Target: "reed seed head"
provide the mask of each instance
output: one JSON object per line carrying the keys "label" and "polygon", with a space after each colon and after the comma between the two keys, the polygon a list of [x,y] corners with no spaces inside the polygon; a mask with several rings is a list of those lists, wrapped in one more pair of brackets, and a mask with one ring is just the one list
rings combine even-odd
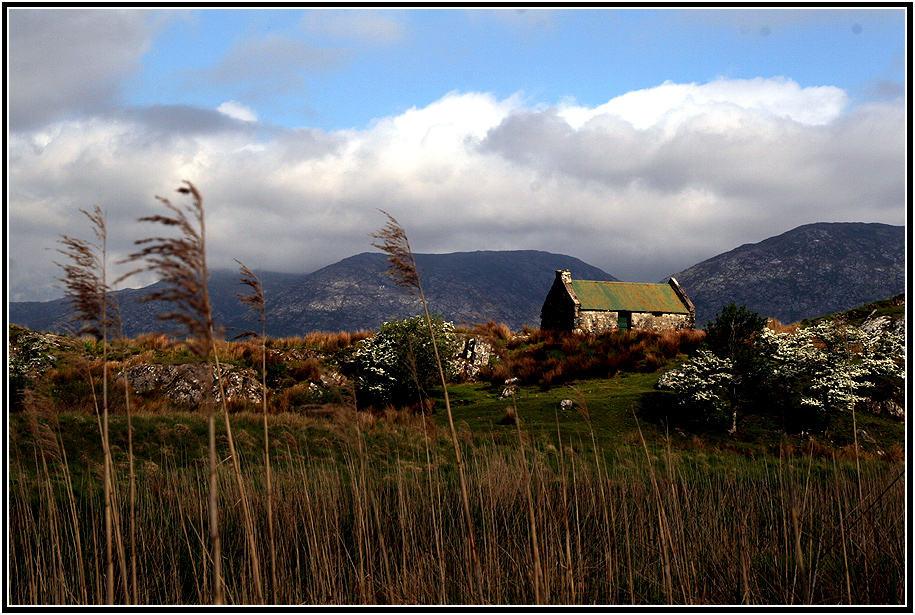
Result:
{"label": "reed seed head", "polygon": [[186,181],[176,192],[192,197],[189,204],[177,205],[163,197],[156,197],[170,212],[165,215],[156,215],[138,218],[139,222],[149,222],[176,229],[179,235],[170,237],[155,237],[138,240],[134,244],[145,247],[129,256],[125,262],[145,261],[144,266],[128,275],[141,271],[150,271],[159,275],[164,287],[143,297],[142,301],[162,301],[175,304],[178,310],[157,316],[161,320],[173,320],[185,326],[190,336],[189,346],[198,356],[207,357],[213,336],[213,325],[207,288],[208,272],[206,261],[203,202],[200,193],[191,182]]}
{"label": "reed seed head", "polygon": [[386,273],[393,278],[396,284],[402,287],[410,294],[417,294],[420,290],[420,284],[415,262],[405,231],[395,218],[383,210],[379,210],[388,218],[388,223],[378,232],[370,235],[381,242],[370,244],[388,254],[387,260],[389,267]]}
{"label": "reed seed head", "polygon": [[[113,316],[116,312],[105,279],[105,261],[106,228],[104,215],[97,204],[91,213],[82,209],[78,210],[89,219],[97,243],[61,234],[59,242],[63,247],[55,250],[67,258],[67,263],[54,262],[64,271],[64,276],[58,280],[65,284],[65,295],[69,300],[73,313],[72,320],[82,324],[77,334],[87,334],[101,340],[103,332],[115,322]],[[113,308],[110,312],[105,307]]]}

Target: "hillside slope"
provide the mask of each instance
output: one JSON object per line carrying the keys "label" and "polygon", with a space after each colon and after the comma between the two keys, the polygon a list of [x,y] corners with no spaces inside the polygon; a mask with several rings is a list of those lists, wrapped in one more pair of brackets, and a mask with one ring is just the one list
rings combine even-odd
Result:
{"label": "hillside slope", "polygon": [[701,326],[714,317],[722,306],[732,302],[786,323],[845,310],[876,300],[885,299],[905,291],[905,244],[904,227],[872,223],[817,223],[805,225],[755,244],[747,244],[702,262],[674,275],[689,295],[696,307],[696,323]]}
{"label": "hillside slope", "polygon": [[[570,269],[581,277],[613,281],[617,278],[576,258],[539,251],[481,251],[444,254],[415,254],[424,291],[431,311],[457,323],[494,321],[507,323],[515,331],[525,325],[539,327],[541,307],[558,269]],[[364,253],[346,259],[304,277],[296,284],[277,297],[268,313],[268,319],[277,331],[293,333],[302,331],[374,329],[390,318],[414,316],[422,311],[419,299],[398,288],[387,274],[386,256],[380,253]]]}
{"label": "hillside slope", "polygon": [[[817,223],[800,227],[755,244],[747,244],[674,274],[697,308],[697,325],[702,326],[726,304],[732,302],[787,323],[845,310],[873,301],[894,296],[905,291],[905,227],[863,223]],[[574,279],[615,280],[613,276],[576,258],[539,251],[480,251],[445,254],[416,254],[417,263],[431,311],[457,323],[496,320],[518,330],[524,325],[539,327],[539,312],[557,269],[571,269]],[[268,334],[275,336],[301,335],[311,331],[348,331],[377,328],[383,321],[420,314],[419,300],[396,286],[384,272],[388,266],[382,253],[361,253],[307,275],[259,272],[266,293]],[[245,292],[234,269],[211,271],[210,292],[216,323],[230,328],[227,337],[255,327],[237,301],[236,293]],[[153,288],[118,291],[126,336],[155,331],[169,331],[173,328],[156,320],[156,315],[171,309],[155,303],[137,303],[138,298],[148,293]],[[9,303],[9,321],[39,331],[61,331],[69,310],[63,299],[49,302]]]}

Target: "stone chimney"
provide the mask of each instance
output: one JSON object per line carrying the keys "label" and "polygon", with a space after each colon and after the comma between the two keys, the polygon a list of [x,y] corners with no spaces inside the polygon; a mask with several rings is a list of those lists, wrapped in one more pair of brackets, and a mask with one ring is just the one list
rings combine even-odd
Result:
{"label": "stone chimney", "polygon": [[556,270],[556,275],[557,281],[564,282],[562,283],[568,284],[572,282],[571,275],[571,270]]}

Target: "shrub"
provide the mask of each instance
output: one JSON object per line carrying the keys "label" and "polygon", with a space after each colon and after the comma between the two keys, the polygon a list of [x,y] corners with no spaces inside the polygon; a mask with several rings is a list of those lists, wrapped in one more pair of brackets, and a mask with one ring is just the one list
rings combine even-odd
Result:
{"label": "shrub", "polygon": [[472,335],[484,338],[494,343],[499,341],[506,342],[510,340],[512,336],[509,326],[504,323],[497,323],[491,319],[484,324],[479,324],[474,326],[469,330]]}
{"label": "shrub", "polygon": [[[440,386],[440,378],[427,322],[421,315],[409,319],[389,321],[383,324],[377,334],[359,343],[353,354],[343,365],[344,372],[355,380],[357,396],[360,406],[410,405],[430,396],[430,391]],[[440,356],[452,357],[457,354],[458,344],[453,325],[437,316],[431,319]],[[458,373],[455,362],[444,360],[442,365],[446,379],[454,379]]]}
{"label": "shrub", "polygon": [[276,393],[273,397],[271,407],[278,413],[293,412],[298,410],[312,402],[312,395],[309,387],[309,383],[299,383]]}
{"label": "shrub", "polygon": [[681,353],[693,353],[705,337],[702,331],[666,331],[662,333],[649,331],[603,332],[597,335],[579,332],[564,332],[548,330],[530,330],[526,335],[513,337],[500,352],[500,360],[481,370],[480,377],[497,385],[514,376],[523,384],[537,384],[545,388],[580,379],[613,377],[618,371],[637,372],[653,372]]}
{"label": "shrub", "polygon": [[139,336],[134,340],[132,345],[139,350],[163,350],[170,346],[170,340],[167,335],[160,333],[146,333]]}
{"label": "shrub", "polygon": [[733,363],[728,359],[720,358],[710,351],[701,350],[680,369],[666,374],[669,387],[677,393],[678,404],[686,411],[689,418],[698,419],[707,423],[720,423],[726,418],[729,407],[728,396],[728,387],[733,378]]}
{"label": "shrub", "polygon": [[301,362],[289,366],[288,372],[295,380],[300,382],[305,381],[316,381],[320,380],[322,373],[322,369],[320,361],[316,358],[310,357]]}
{"label": "shrub", "polygon": [[[762,401],[768,397],[769,393],[767,384],[771,375],[771,366],[762,355],[757,342],[766,329],[768,320],[743,306],[738,307],[733,303],[723,306],[717,317],[706,325],[705,347],[719,357],[731,361],[733,378],[730,384],[728,393],[731,406],[735,412],[742,412],[753,406],[760,406]],[[736,423],[731,428],[736,429]]]}
{"label": "shrub", "polygon": [[825,320],[792,333],[776,333],[767,329],[760,338],[760,348],[772,366],[772,385],[784,398],[797,400],[821,424],[812,426],[829,429],[832,413],[852,410],[857,402],[887,394],[886,389],[901,388],[904,375],[904,351],[900,340],[890,332],[869,337],[856,327],[832,320]]}
{"label": "shrub", "polygon": [[720,330],[734,330],[722,326],[710,345],[719,348],[720,353],[702,350],[678,372],[670,372],[664,379],[678,394],[681,405],[698,410],[700,415],[710,419],[732,410],[732,431],[736,429],[736,417],[741,406],[763,408],[770,414],[773,408],[781,409],[784,428],[796,431],[811,429],[828,430],[834,413],[852,411],[858,402],[891,398],[902,388],[904,373],[904,353],[901,340],[890,332],[870,337],[857,328],[834,320],[825,320],[807,327],[779,332],[765,326],[745,341],[743,350],[730,347]]}

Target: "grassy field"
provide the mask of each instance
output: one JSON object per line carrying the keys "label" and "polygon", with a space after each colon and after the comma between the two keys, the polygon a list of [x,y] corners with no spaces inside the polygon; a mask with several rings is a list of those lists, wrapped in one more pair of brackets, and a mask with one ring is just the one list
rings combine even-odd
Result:
{"label": "grassy field", "polygon": [[[736,437],[680,426],[668,393],[653,390],[662,369],[551,386],[523,385],[506,398],[501,384],[467,383],[449,387],[470,493],[474,535],[484,578],[483,601],[494,604],[895,604],[904,602],[904,435],[902,425],[878,417],[857,416],[857,424],[875,437],[855,454],[849,417],[838,417],[827,441],[780,433],[769,416],[746,416]],[[255,569],[246,554],[243,512],[229,463],[225,428],[218,429],[220,518],[226,602],[237,604],[463,604],[476,602],[451,441],[441,411],[429,417],[396,410],[369,413],[331,404],[268,416],[273,484],[274,541],[267,531],[262,416],[249,408],[231,415],[234,440],[254,520],[259,565]],[[99,420],[94,413],[38,405],[9,417],[10,602],[14,604],[97,604],[105,602],[104,508]],[[207,542],[207,426],[203,413],[151,406],[132,415],[137,503],[130,508],[126,416],[115,413],[108,418],[114,471],[115,584],[118,603],[201,604],[211,600],[211,562]],[[514,411],[521,425],[503,420]]]}

